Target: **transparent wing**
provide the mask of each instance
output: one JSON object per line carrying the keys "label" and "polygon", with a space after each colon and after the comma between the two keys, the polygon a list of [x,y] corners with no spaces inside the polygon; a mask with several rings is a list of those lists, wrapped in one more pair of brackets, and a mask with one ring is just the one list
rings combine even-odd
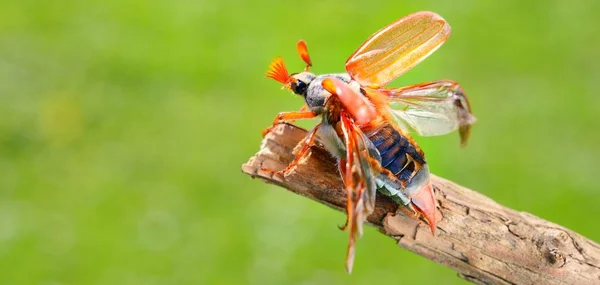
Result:
{"label": "transparent wing", "polygon": [[450,26],[441,16],[432,12],[418,12],[400,19],[375,33],[360,46],[348,59],[345,66],[347,71],[354,80],[358,81],[361,85],[373,88],[380,88],[415,66],[440,47],[450,34]]}
{"label": "transparent wing", "polygon": [[383,89],[378,91],[388,96],[390,111],[401,128],[407,131],[416,133],[425,136],[433,136],[446,134],[458,129],[461,139],[461,144],[465,146],[469,137],[471,125],[477,120],[472,114],[469,102],[461,87],[455,81],[447,80],[434,82],[426,83],[395,89]]}

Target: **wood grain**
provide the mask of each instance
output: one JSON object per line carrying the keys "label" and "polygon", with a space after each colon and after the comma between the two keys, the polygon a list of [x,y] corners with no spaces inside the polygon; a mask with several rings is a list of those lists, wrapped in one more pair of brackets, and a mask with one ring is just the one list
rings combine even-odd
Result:
{"label": "wood grain", "polygon": [[[485,196],[437,176],[432,176],[438,211],[436,236],[432,235],[424,221],[420,221],[406,211],[397,211],[397,205],[387,197],[378,195],[375,212],[368,217],[368,222],[379,229],[382,233],[396,240],[399,246],[457,271],[460,277],[477,284],[600,284],[600,245],[570,230],[527,213],[513,210],[497,203]],[[258,153],[242,166],[243,172],[329,206],[334,209],[344,211],[346,196],[334,159],[322,148],[315,146],[294,170],[285,177],[273,176],[260,170],[264,167],[278,170],[283,168],[295,157],[292,153],[297,144],[306,134],[306,130],[287,124],[281,124],[265,137]]]}

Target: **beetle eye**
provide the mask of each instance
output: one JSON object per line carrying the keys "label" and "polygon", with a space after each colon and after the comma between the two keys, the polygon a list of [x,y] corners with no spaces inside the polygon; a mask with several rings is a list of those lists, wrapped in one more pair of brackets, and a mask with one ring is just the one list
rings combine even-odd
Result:
{"label": "beetle eye", "polygon": [[291,88],[293,92],[299,95],[304,95],[307,89],[307,84],[304,82],[300,80],[296,80],[298,81],[296,82],[291,83]]}

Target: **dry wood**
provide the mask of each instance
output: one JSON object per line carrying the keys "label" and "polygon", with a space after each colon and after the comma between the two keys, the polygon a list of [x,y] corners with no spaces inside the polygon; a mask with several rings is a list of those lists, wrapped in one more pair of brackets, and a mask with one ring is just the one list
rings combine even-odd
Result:
{"label": "dry wood", "polygon": [[[441,178],[432,176],[438,211],[436,236],[432,235],[425,223],[402,211],[396,212],[397,205],[385,196],[378,196],[375,211],[367,220],[383,233],[395,239],[400,246],[457,271],[460,277],[477,284],[600,284],[600,248],[598,244],[570,230],[527,213],[515,211],[499,204],[485,196]],[[293,158],[292,150],[306,134],[305,130],[286,124],[281,124],[266,136],[258,153],[242,166],[243,172],[339,210],[344,211],[346,196],[335,162],[327,152],[317,146],[312,147],[309,155],[287,177],[272,177],[260,168],[283,169]]]}

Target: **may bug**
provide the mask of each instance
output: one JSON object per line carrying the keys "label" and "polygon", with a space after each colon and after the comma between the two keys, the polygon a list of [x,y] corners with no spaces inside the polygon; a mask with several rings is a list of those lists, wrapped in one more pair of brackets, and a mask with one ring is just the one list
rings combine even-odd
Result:
{"label": "may bug", "polygon": [[[279,113],[272,126],[284,121],[320,117],[322,121],[311,130],[293,161],[282,171],[262,170],[285,176],[303,157],[317,138],[337,160],[348,198],[346,223],[342,229],[349,227],[349,241],[346,264],[346,271],[352,272],[356,234],[362,234],[362,225],[373,210],[377,191],[424,216],[433,234],[436,228],[436,208],[429,168],[423,151],[407,133],[412,132],[425,136],[442,135],[458,129],[463,147],[469,138],[471,125],[476,119],[471,113],[469,102],[461,87],[454,81],[444,80],[397,88],[384,88],[388,83],[409,70],[427,57],[443,44],[450,34],[450,26],[441,16],[432,12],[418,12],[400,19],[373,34],[350,56],[345,65],[347,73],[316,75],[308,71],[312,65],[305,41],[298,41],[297,51],[306,64],[305,71],[289,75],[281,57],[276,58],[270,65],[267,76],[283,84],[285,88],[303,97],[306,104],[300,111]],[[272,127],[262,133],[267,133]]]}

